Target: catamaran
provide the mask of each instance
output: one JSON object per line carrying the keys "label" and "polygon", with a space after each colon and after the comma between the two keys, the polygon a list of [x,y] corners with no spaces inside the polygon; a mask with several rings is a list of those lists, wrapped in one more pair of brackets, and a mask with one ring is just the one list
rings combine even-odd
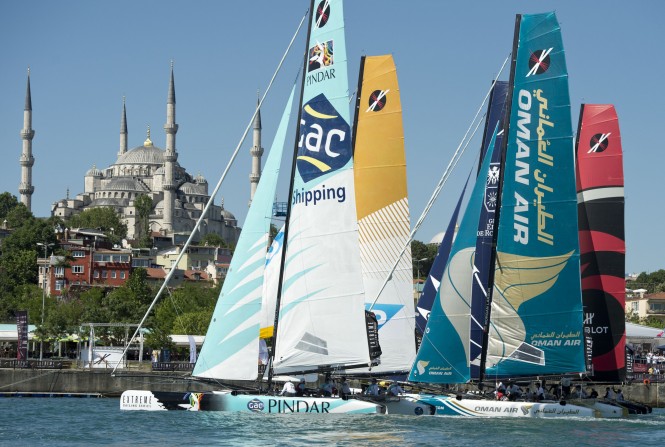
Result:
{"label": "catamaran", "polygon": [[[276,374],[300,375],[334,370],[370,367],[377,364],[381,352],[378,340],[376,317],[365,309],[354,182],[344,25],[342,0],[324,0],[310,6],[306,61],[304,65],[299,114],[286,219],[281,254],[271,356],[268,366],[268,386]],[[279,162],[274,160],[272,148],[253,200],[194,371],[192,376],[217,380],[255,380],[258,375],[259,342],[263,315],[261,308],[269,227]],[[121,409],[174,409],[235,411],[277,413],[381,413],[382,405],[360,400],[307,396],[270,395],[265,393],[242,393],[229,390],[200,393],[159,393],[147,391],[126,391],[121,397]],[[275,160],[279,160],[287,126],[290,103],[282,118],[274,145]]]}
{"label": "catamaran", "polygon": [[[529,378],[585,372],[584,342],[577,228],[577,209],[567,73],[559,25],[554,13],[517,16],[515,38],[507,103],[511,105],[500,154],[501,166],[491,168],[496,138],[502,129],[495,127],[445,270],[409,380],[415,382],[442,384],[468,383],[472,380],[504,380],[525,377]],[[438,415],[528,417],[592,417],[600,415],[599,408],[555,402],[518,402],[467,398],[460,396],[418,394],[404,396],[409,400],[433,407]],[[474,285],[482,283],[480,262],[487,257],[476,255],[477,232],[481,208],[488,206],[486,188],[497,177],[499,182],[494,201],[493,238],[486,289],[480,294],[481,306],[475,305]],[[388,413],[399,412],[400,402],[386,404]]]}

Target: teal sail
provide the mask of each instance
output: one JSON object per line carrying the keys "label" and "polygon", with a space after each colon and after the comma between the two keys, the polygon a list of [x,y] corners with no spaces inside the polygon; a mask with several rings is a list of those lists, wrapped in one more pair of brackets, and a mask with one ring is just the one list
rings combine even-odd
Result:
{"label": "teal sail", "polygon": [[480,171],[485,174],[477,177],[456,237],[454,241],[441,283],[430,313],[420,347],[409,376],[409,381],[435,383],[465,383],[471,379],[470,360],[471,302],[474,277],[474,258],[476,246],[478,222],[485,199],[485,193],[497,131],[496,128],[488,147],[488,155],[484,159]]}
{"label": "teal sail", "polygon": [[585,370],[584,356],[579,251],[577,228],[577,209],[571,115],[567,71],[559,24],[554,13],[518,16],[512,75],[513,83],[509,130],[505,142],[505,161],[499,221],[486,362],[486,377],[504,377],[581,372]]}
{"label": "teal sail", "polygon": [[294,85],[283,114],[249,210],[215,309],[198,359],[193,372],[194,376],[201,377],[232,380],[254,380],[258,377],[259,337],[265,260],[275,192],[295,89]]}

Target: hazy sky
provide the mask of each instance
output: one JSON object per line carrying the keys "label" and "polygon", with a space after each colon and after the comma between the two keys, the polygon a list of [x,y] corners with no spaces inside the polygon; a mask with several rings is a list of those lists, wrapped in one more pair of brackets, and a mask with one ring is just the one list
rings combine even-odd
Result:
{"label": "hazy sky", "polygon": [[[157,0],[98,2],[62,1],[0,2],[0,145],[4,159],[0,166],[0,189],[18,196],[22,129],[27,67],[31,69],[34,140],[33,211],[36,216],[48,216],[55,201],[84,191],[83,174],[94,165],[102,169],[114,163],[118,152],[122,97],[126,96],[130,148],[142,145],[149,124],[154,145],[164,149],[167,93],[170,64],[174,60],[177,109],[179,163],[193,175],[204,174],[213,189],[252,114],[258,88],[263,91],[309,3],[305,0],[273,1],[181,1]],[[491,81],[511,49],[516,14],[556,10],[562,29],[568,64],[573,123],[576,127],[580,103],[614,103],[618,111],[625,155],[627,272],[653,271],[665,267],[665,244],[661,235],[665,214],[662,197],[665,150],[657,138],[655,145],[648,142],[663,127],[662,46],[665,42],[664,1],[443,1],[347,0],[345,10],[351,91],[355,90],[360,55],[393,53],[397,66],[403,106],[412,222],[416,220],[480,104]],[[476,137],[416,238],[426,242],[445,228],[464,181],[475,159],[481,139]],[[303,30],[262,110],[264,148],[268,149],[303,53],[305,34]],[[250,137],[215,201],[234,213],[242,224],[249,199]],[[286,201],[286,183],[278,199]]]}

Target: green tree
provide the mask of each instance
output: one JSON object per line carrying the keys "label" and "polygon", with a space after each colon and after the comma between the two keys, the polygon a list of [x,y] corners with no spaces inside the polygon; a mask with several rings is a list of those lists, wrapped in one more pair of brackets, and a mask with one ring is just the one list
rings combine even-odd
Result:
{"label": "green tree", "polygon": [[127,227],[125,223],[121,221],[120,215],[111,207],[100,207],[85,210],[79,214],[73,215],[66,222],[69,227],[76,228],[91,228],[98,229],[104,233],[110,242],[115,243],[119,243],[127,234]]}
{"label": "green tree", "polygon": [[148,195],[142,194],[134,199],[134,204],[139,220],[139,237],[137,238],[141,247],[152,247],[149,231],[149,219],[153,206],[152,200]]}
{"label": "green tree", "polygon": [[201,240],[199,244],[214,247],[227,247],[226,243],[221,236],[215,233],[207,233]]}
{"label": "green tree", "polygon": [[7,216],[9,212],[19,204],[19,202],[15,196],[8,192],[3,192],[0,196],[0,219],[4,220]]}
{"label": "green tree", "polygon": [[0,260],[0,268],[7,274],[3,276],[3,288],[10,290],[14,289],[19,286],[27,284],[37,284],[37,252],[33,249],[31,250],[14,250],[4,253]]}
{"label": "green tree", "polygon": [[23,203],[20,203],[8,211],[6,216],[7,224],[9,228],[18,228],[25,224],[25,223],[34,219],[33,215],[27,208]]}
{"label": "green tree", "polygon": [[411,243],[411,251],[413,262],[413,278],[417,277],[419,272],[421,278],[426,277],[437,254],[438,248],[435,244],[425,244],[422,242],[414,239]]}
{"label": "green tree", "polygon": [[109,292],[106,297],[106,306],[109,312],[110,322],[114,322],[134,323],[140,321],[143,317],[153,297],[153,291],[147,282],[147,273],[145,269],[141,268],[137,268],[132,273],[127,281],[124,285]]}

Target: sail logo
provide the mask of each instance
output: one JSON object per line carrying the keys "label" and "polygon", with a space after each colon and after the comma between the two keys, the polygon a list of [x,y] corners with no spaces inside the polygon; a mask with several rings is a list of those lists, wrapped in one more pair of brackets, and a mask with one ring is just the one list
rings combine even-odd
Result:
{"label": "sail logo", "polygon": [[265,404],[260,400],[256,398],[254,399],[253,399],[247,403],[247,407],[250,411],[255,412],[261,412],[265,409]]}
{"label": "sail logo", "polygon": [[605,134],[597,134],[592,137],[590,141],[590,148],[587,153],[598,153],[602,152],[606,150],[609,144],[609,140],[608,139],[611,133]]}
{"label": "sail logo", "polygon": [[327,23],[330,17],[330,7],[329,0],[323,0],[318,4],[315,15],[315,19],[316,27],[320,28],[324,27]]}
{"label": "sail logo", "polygon": [[[308,72],[312,72],[321,68],[331,66],[334,64],[333,49],[334,48],[333,39],[322,43],[317,42],[309,51]],[[334,70],[332,76],[334,79]]]}
{"label": "sail logo", "polygon": [[498,200],[498,191],[500,172],[500,163],[491,163],[488,171],[485,190],[485,197],[484,204],[485,208],[488,213],[493,213],[495,212]]}
{"label": "sail logo", "polygon": [[350,135],[350,126],[327,99],[324,94],[319,94],[304,105],[301,116],[300,127],[300,136],[298,146],[298,154],[296,162],[298,171],[304,182],[308,182],[328,173],[332,172],[345,166],[352,157],[351,143],[346,135]]}
{"label": "sail logo", "polygon": [[550,58],[550,54],[553,49],[554,48],[550,48],[546,50],[538,50],[532,53],[529,58],[528,62],[529,70],[526,75],[526,77],[533,75],[539,75],[545,73],[549,69],[551,62]]}
{"label": "sail logo", "polygon": [[366,112],[372,111],[377,112],[382,110],[386,106],[387,102],[387,93],[391,90],[387,89],[388,90],[376,90],[369,96],[368,103],[369,106]]}
{"label": "sail logo", "polygon": [[376,304],[372,307],[372,303],[365,303],[365,309],[374,313],[376,317],[378,325],[379,330],[399,312],[404,306],[396,304]]}

